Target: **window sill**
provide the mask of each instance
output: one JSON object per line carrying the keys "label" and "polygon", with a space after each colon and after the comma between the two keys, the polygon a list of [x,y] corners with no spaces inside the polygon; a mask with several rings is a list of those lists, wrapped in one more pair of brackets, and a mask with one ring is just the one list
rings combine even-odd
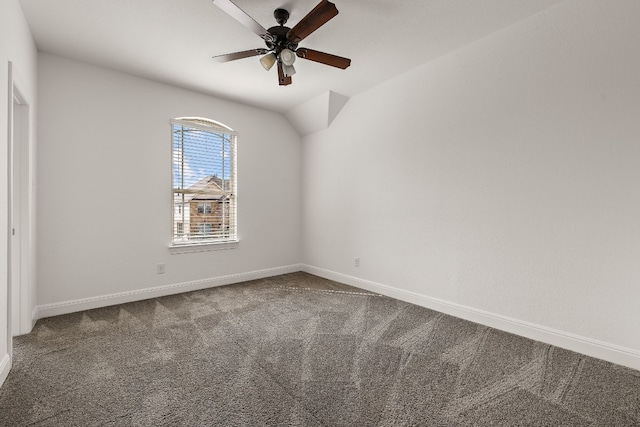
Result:
{"label": "window sill", "polygon": [[239,246],[239,241],[228,241],[224,242],[193,243],[180,245],[173,245],[169,246],[169,250],[171,255],[172,255],[201,252],[223,250],[235,249]]}

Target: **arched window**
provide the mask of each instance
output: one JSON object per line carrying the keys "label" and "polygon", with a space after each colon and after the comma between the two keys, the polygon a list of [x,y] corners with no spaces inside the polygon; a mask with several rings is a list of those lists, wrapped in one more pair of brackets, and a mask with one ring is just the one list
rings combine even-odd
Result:
{"label": "arched window", "polygon": [[183,246],[213,243],[237,242],[236,169],[236,155],[237,135],[231,128],[209,119],[192,117],[184,117],[171,120],[172,130],[172,246]]}

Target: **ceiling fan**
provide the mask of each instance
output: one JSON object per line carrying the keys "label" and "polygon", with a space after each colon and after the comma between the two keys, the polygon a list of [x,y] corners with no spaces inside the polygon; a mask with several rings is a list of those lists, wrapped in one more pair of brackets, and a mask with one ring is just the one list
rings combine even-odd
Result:
{"label": "ceiling fan", "polygon": [[296,72],[293,64],[297,57],[343,69],[350,67],[351,59],[297,46],[301,41],[338,14],[337,6],[327,0],[323,0],[300,21],[292,29],[284,25],[289,17],[289,11],[279,8],[274,11],[274,17],[278,24],[267,30],[258,23],[230,0],[213,0],[214,4],[239,22],[262,38],[266,44],[266,48],[259,48],[212,57],[219,62],[227,62],[254,56],[263,55],[260,61],[265,69],[269,70],[277,63],[279,85],[284,86],[292,83],[291,76]]}

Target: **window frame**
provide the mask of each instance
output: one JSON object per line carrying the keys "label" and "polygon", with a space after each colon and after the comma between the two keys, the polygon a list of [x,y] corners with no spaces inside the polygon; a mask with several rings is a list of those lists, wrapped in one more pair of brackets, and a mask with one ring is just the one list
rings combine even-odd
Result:
{"label": "window frame", "polygon": [[[182,117],[170,120],[171,147],[170,151],[171,185],[170,196],[171,216],[171,229],[169,249],[171,254],[177,254],[225,249],[235,249],[239,244],[237,212],[238,208],[237,189],[237,154],[238,134],[226,125],[210,119],[198,117]],[[230,149],[231,158],[230,185],[229,193],[233,196],[229,207],[228,226],[234,228],[229,234],[225,231],[217,238],[204,239],[197,237],[180,242],[176,242],[176,217],[175,219],[177,205],[174,198],[176,191],[173,180],[174,166],[174,126],[179,126],[214,133],[221,133],[229,137],[231,142]],[[183,212],[190,210],[189,203],[180,202]],[[186,225],[182,220],[183,236],[188,233]],[[213,205],[209,201],[210,208],[213,212]]]}

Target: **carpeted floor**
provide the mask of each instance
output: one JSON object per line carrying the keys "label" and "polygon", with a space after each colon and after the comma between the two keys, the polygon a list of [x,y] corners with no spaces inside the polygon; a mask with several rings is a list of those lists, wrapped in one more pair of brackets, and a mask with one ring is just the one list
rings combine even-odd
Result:
{"label": "carpeted floor", "polygon": [[427,426],[472,425],[537,426],[640,425],[640,372],[635,371],[391,299],[302,273],[276,277],[39,320],[32,333],[15,339],[15,365],[0,392],[0,426],[77,426]]}

